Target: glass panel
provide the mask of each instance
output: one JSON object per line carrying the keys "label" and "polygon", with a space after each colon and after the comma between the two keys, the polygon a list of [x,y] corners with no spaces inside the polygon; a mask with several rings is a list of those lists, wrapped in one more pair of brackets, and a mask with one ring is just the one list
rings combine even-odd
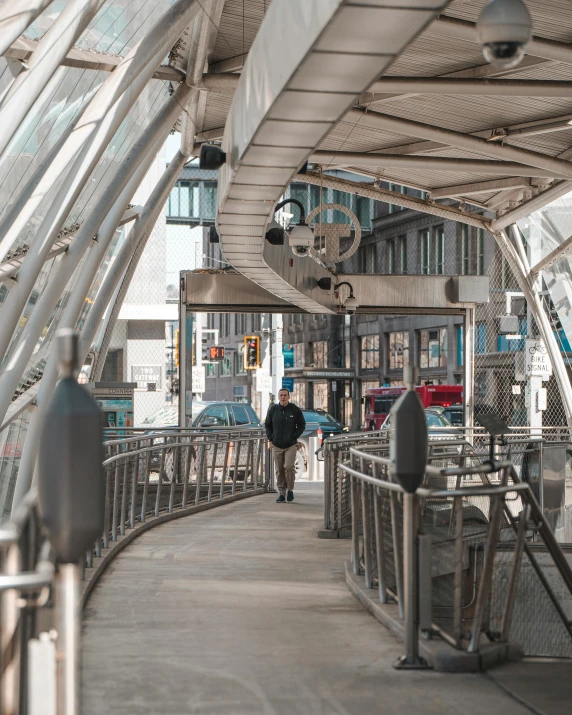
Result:
{"label": "glass panel", "polygon": [[245,407],[238,405],[232,405],[231,409],[233,413],[234,419],[236,425],[241,425],[250,424],[251,420]]}

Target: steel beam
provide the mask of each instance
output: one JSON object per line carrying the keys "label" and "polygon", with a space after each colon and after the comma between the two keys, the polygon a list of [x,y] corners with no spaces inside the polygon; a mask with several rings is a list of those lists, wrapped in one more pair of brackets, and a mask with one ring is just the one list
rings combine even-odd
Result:
{"label": "steel beam", "polygon": [[0,155],[2,155],[19,127],[47,83],[56,71],[72,46],[97,13],[106,0],[80,0],[67,4],[39,42],[36,50],[30,58],[26,72],[21,73],[17,76],[4,96],[0,108],[0,125],[2,129],[0,136]]}
{"label": "steel beam", "polygon": [[3,55],[7,49],[50,4],[53,0],[7,0],[0,5],[0,55]]}
{"label": "steel beam", "polygon": [[471,172],[481,174],[501,175],[507,177],[513,176],[552,178],[565,178],[560,172],[555,177],[554,173],[531,166],[526,166],[521,163],[489,160],[478,160],[462,158],[405,156],[398,154],[383,154],[371,152],[337,152],[318,150],[311,155],[309,162],[320,164],[328,168],[346,166],[380,167],[435,171]]}
{"label": "steel beam", "polygon": [[[26,249],[14,257],[0,264],[0,283],[5,283],[16,276],[22,264],[28,249]],[[76,234],[70,234],[56,240],[46,258],[47,261],[67,251],[70,245],[76,238]],[[120,220],[118,225],[122,226],[136,219],[139,212],[138,208],[132,207],[126,210]]]}
{"label": "steel beam", "polygon": [[568,181],[559,181],[549,188],[492,221],[491,226],[491,231],[499,231],[523,218],[572,191],[572,182]]}
{"label": "steel beam", "polygon": [[[61,61],[60,66],[97,71],[113,72],[125,58],[119,55],[106,54],[92,51],[81,50],[73,46]],[[13,59],[28,64],[41,41],[34,40],[23,37],[19,37],[2,53],[4,57]],[[182,82],[185,78],[184,73],[175,68],[168,65],[162,65],[153,73],[153,78],[174,82]]]}
{"label": "steel beam", "polygon": [[572,249],[572,236],[570,236],[557,247],[530,269],[530,273],[535,276],[558,260],[560,259]]}
{"label": "steel beam", "polygon": [[529,178],[510,178],[479,182],[471,184],[466,184],[444,187],[432,190],[430,198],[435,199],[450,198],[468,195],[476,195],[527,187],[532,184]]}
{"label": "steel beam", "polygon": [[60,262],[37,302],[19,338],[18,345],[8,361],[0,380],[0,417],[6,412],[18,383],[23,365],[27,365],[39,337],[64,290],[70,281],[86,251],[97,233],[97,247],[91,246],[90,255],[86,258],[74,285],[63,317],[67,318],[72,314],[71,325],[64,325],[60,319],[60,326],[73,329],[85,297],[128,203],[147,172],[153,159],[181,111],[181,107],[192,90],[183,83],[177,89],[175,94],[157,114],[128,152],[117,171],[82,225],[69,251]]}
{"label": "steel beam", "polygon": [[309,172],[305,174],[298,174],[293,181],[326,187],[358,195],[410,209],[490,230],[490,220],[479,214],[475,214],[452,207],[390,191],[372,185],[320,174]]}
{"label": "steel beam", "polygon": [[423,139],[449,145],[500,160],[514,161],[523,164],[535,166],[555,175],[572,178],[572,163],[536,152],[506,145],[500,145],[494,142],[489,142],[481,138],[419,122],[413,121],[371,111],[365,112],[358,109],[354,109],[345,117],[354,123],[359,121],[361,127],[368,127],[407,136],[413,136]]}
{"label": "steel beam", "polygon": [[[559,97],[568,98],[572,97],[572,82],[562,81],[494,79],[464,79],[433,77],[384,77],[373,84],[369,90],[371,94],[381,93],[412,94],[420,95],[427,94],[450,95],[488,96],[517,97]],[[371,101],[376,101],[374,96]]]}
{"label": "steel beam", "polygon": [[[429,28],[429,33],[464,40],[478,45],[476,23],[440,15]],[[572,64],[572,46],[568,44],[533,36],[526,46],[527,55],[568,64]]]}
{"label": "steel beam", "polygon": [[[121,280],[121,287],[125,289],[118,305],[113,306],[112,311],[115,320],[139,257],[150,235],[167,198],[188,158],[179,152],[173,159],[152,192],[136,222],[107,273],[80,333],[79,353],[79,363],[83,364],[102,319],[112,297],[119,299],[115,291]],[[30,421],[14,492],[13,507],[17,506],[31,487],[37,457],[39,438],[43,417],[43,411],[54,389],[58,375],[57,361],[52,354],[46,366],[36,401],[39,409],[34,412]],[[132,267],[131,276],[127,275]]]}

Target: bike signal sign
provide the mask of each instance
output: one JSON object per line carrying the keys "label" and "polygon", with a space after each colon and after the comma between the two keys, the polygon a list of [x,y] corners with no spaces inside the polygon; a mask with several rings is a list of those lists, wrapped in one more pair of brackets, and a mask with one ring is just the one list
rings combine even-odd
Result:
{"label": "bike signal sign", "polygon": [[550,377],[552,374],[552,365],[545,345],[542,340],[534,340],[530,339],[525,341],[525,372],[527,376],[543,376]]}

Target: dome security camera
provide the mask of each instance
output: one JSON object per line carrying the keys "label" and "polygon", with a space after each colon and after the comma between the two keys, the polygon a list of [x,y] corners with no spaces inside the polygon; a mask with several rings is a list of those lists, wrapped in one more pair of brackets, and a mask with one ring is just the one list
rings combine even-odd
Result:
{"label": "dome security camera", "polygon": [[517,66],[523,58],[525,53],[525,47],[531,38],[532,24],[529,12],[522,0],[491,0],[483,9],[477,23],[477,38],[483,49],[483,54],[488,63],[499,69],[509,69]]}
{"label": "dome security camera", "polygon": [[304,223],[302,222],[293,228],[289,236],[289,244],[294,254],[299,257],[307,257],[314,246],[314,234],[312,229]]}
{"label": "dome security camera", "polygon": [[356,312],[359,305],[352,291],[346,300],[343,305],[346,315],[354,315]]}

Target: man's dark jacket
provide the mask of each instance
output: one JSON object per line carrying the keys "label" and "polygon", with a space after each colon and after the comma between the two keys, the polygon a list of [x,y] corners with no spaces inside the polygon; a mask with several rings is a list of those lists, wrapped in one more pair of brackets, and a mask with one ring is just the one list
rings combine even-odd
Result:
{"label": "man's dark jacket", "polygon": [[296,405],[292,403],[288,403],[284,408],[279,404],[274,404],[269,407],[265,422],[265,427],[268,439],[278,448],[287,448],[295,445],[298,439],[304,431],[306,423],[301,409]]}

